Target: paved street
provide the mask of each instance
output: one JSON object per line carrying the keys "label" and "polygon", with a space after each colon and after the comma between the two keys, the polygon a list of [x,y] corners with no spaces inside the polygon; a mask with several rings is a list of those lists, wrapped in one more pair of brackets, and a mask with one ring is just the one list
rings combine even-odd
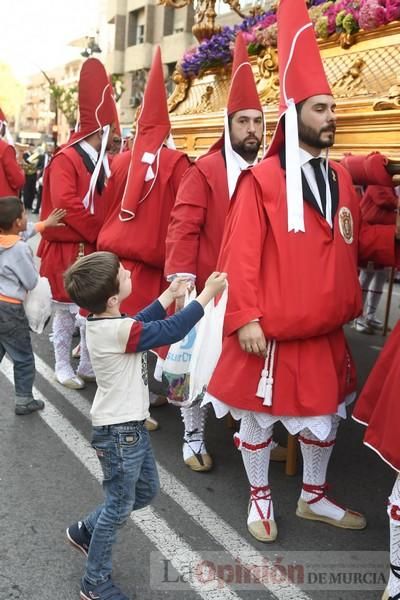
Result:
{"label": "paved street", "polygon": [[[208,447],[215,460],[213,472],[203,474],[191,472],[183,463],[181,457],[182,427],[177,409],[171,405],[152,409],[162,428],[151,435],[160,470],[161,492],[152,508],[137,512],[120,533],[114,556],[114,578],[125,592],[142,600],[158,599],[251,600],[262,599],[293,600],[379,600],[385,585],[380,574],[386,575],[388,532],[385,503],[394,481],[394,474],[373,453],[362,446],[362,427],[348,419],[341,427],[329,472],[334,497],[341,503],[367,514],[369,527],[363,532],[343,531],[326,525],[304,521],[294,516],[302,476],[286,477],[282,464],[272,463],[270,477],[279,532],[277,543],[266,546],[249,537],[246,526],[248,492],[240,455],[232,444],[232,430],[211,415],[208,422]],[[36,394],[47,402],[43,413],[22,417],[14,416],[13,406],[12,365],[5,359],[0,368],[0,397],[2,409],[0,430],[0,600],[71,600],[79,598],[79,582],[84,566],[83,556],[65,543],[64,528],[86,514],[102,497],[99,468],[89,443],[90,433],[89,411],[96,384],[78,392],[67,390],[54,381],[52,348],[48,328],[42,336],[32,335],[37,365]],[[381,336],[364,336],[348,329],[348,337],[359,367],[360,383],[364,379],[382,344]],[[245,576],[243,565],[263,565],[262,585],[254,577]],[[343,575],[346,571],[369,574],[348,583]],[[393,299],[392,322],[398,313],[399,294],[396,288]],[[294,582],[279,581],[279,572],[270,569],[279,564],[280,570]],[[277,436],[285,442],[285,433],[278,429]],[[302,578],[308,584],[300,591]],[[296,560],[297,569],[287,566]],[[193,577],[186,577],[189,568]]]}

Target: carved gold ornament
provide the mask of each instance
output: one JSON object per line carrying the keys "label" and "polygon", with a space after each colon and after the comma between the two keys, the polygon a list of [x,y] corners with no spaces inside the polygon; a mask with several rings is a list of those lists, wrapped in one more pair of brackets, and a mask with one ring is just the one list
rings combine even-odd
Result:
{"label": "carved gold ornament", "polygon": [[388,89],[387,96],[381,98],[374,102],[373,107],[375,111],[395,109],[400,109],[400,77],[399,75],[397,82]]}
{"label": "carved gold ornament", "polygon": [[350,97],[370,94],[366,86],[365,88],[362,71],[366,65],[365,61],[361,58],[357,58],[352,64],[350,68],[336,81],[332,85],[332,91],[334,96],[338,98],[343,97]]}
{"label": "carved gold ornament", "polygon": [[258,93],[262,104],[277,104],[279,97],[279,78],[277,53],[276,49],[270,47],[270,48],[263,50],[257,59],[257,66],[258,68],[255,74],[255,79]]}

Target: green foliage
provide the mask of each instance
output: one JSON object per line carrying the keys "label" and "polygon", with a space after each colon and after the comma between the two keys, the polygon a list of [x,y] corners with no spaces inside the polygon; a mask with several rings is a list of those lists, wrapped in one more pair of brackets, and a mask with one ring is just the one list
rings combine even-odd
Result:
{"label": "green foliage", "polygon": [[125,90],[125,88],[123,84],[123,79],[124,75],[120,73],[116,73],[111,75],[111,82],[113,87],[115,100],[117,102],[119,101],[122,95]]}
{"label": "green foliage", "polygon": [[49,90],[57,113],[58,109],[65,117],[71,129],[75,125],[77,116],[78,100],[78,90],[77,85],[67,86],[59,85],[43,71],[42,72],[49,85]]}
{"label": "green foliage", "polygon": [[60,110],[65,117],[70,127],[75,125],[77,115],[78,97],[78,90],[76,85],[69,87],[67,87],[55,84],[50,85],[50,92],[58,109]]}

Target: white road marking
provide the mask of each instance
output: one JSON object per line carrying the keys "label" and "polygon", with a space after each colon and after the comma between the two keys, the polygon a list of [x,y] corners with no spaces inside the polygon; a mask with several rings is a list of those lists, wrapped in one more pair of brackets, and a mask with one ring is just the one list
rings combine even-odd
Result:
{"label": "white road marking", "polygon": [[[194,493],[183,484],[171,473],[157,462],[162,492],[172,499],[221,546],[236,559],[245,564],[264,565],[268,571],[276,573],[276,577],[267,578],[272,581],[263,582],[262,585],[279,600],[311,600],[309,596],[289,581],[282,580],[282,574],[274,568],[273,563],[267,560],[265,555],[254,548],[246,539],[241,536]],[[90,408],[86,399],[79,393],[64,387],[57,383],[54,376],[54,372],[39,356],[35,355],[36,366],[37,372],[41,375],[75,407],[82,414],[90,420]]]}

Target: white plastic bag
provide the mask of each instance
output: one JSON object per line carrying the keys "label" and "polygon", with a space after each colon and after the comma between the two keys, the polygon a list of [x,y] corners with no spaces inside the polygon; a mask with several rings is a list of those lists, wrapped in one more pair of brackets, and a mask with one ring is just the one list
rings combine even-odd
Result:
{"label": "white plastic bag", "polygon": [[[196,324],[183,339],[171,345],[162,367],[162,380],[168,384],[167,398],[170,403],[183,407],[188,406],[189,386],[189,370],[193,346],[196,338],[197,326]],[[194,288],[190,293],[186,293],[184,305],[185,306],[196,297],[196,292]]]}
{"label": "white plastic bag", "polygon": [[228,296],[228,285],[224,291],[217,305],[214,299],[209,302],[205,308],[205,313],[200,321],[192,352],[189,373],[189,396],[187,402],[188,407],[194,403],[198,397],[203,395],[211,378],[220,356],[222,350],[223,330],[223,326]]}
{"label": "white plastic bag", "polygon": [[39,277],[38,283],[33,289],[28,292],[24,302],[24,307],[30,328],[34,332],[40,334],[43,330],[51,316],[52,310],[52,296],[50,286],[47,277]]}

